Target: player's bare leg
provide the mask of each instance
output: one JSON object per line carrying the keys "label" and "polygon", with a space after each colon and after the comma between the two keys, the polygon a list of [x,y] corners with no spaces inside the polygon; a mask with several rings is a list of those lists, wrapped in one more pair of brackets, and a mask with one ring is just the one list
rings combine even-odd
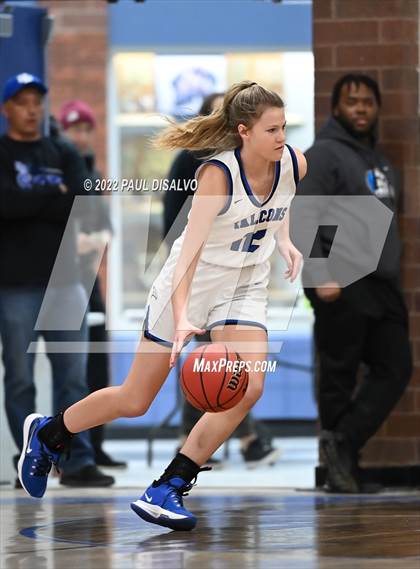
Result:
{"label": "player's bare leg", "polygon": [[52,465],[57,463],[62,453],[70,447],[71,438],[74,434],[120,417],[130,417],[143,415],[148,409],[168,375],[169,369],[170,348],[157,344],[142,337],[127,377],[123,385],[105,388],[95,392],[70,407],[66,411],[52,418],[36,414],[30,415],[25,419],[23,448],[18,465],[19,478],[24,489],[33,497],[42,497],[46,489],[48,475]]}
{"label": "player's bare leg", "polygon": [[[199,465],[204,464],[208,459],[229,437],[249,412],[261,396],[263,392],[265,373],[250,371],[248,389],[243,399],[233,408],[220,413],[205,413],[192,429],[180,452],[188,457]],[[255,362],[265,360],[267,355],[267,333],[260,328],[232,326],[225,327],[213,329],[211,334],[213,342],[227,343],[230,349],[237,351],[243,361],[249,361],[252,369]],[[247,351],[247,345],[254,351]]]}
{"label": "player's bare leg", "polygon": [[[181,450],[168,466],[162,476],[149,487],[139,499],[131,504],[132,509],[146,521],[177,530],[191,530],[196,526],[197,517],[183,506],[183,498],[191,489],[202,466],[219,446],[228,438],[262,394],[264,381],[264,373],[251,371],[248,389],[243,399],[232,409],[219,413],[205,413],[193,428]],[[212,332],[212,341],[228,343],[230,348],[237,351],[244,360],[252,362],[265,359],[267,351],[267,334],[259,328],[244,327],[244,330],[230,326]],[[247,344],[254,350],[257,345],[258,353],[247,352]]]}
{"label": "player's bare leg", "polygon": [[67,409],[64,414],[64,421],[68,430],[73,433],[79,432],[108,422],[120,417],[137,417],[145,414],[161,388],[169,373],[169,360],[171,349],[151,341],[143,337],[141,340],[126,379],[122,385],[107,388],[96,391]]}

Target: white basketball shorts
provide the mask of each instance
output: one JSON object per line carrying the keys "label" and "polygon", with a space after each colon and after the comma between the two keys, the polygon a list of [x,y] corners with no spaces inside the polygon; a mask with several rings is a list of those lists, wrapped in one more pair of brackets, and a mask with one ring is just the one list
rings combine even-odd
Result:
{"label": "white basketball shorts", "polygon": [[[270,269],[270,261],[257,265],[240,268],[226,267],[215,265],[199,260],[194,276],[188,309],[188,319],[194,325],[200,328],[209,330],[219,325],[236,324],[255,326],[266,330],[268,286]],[[175,330],[171,299],[173,275],[177,259],[168,259],[161,272],[153,284],[149,293],[143,327],[145,337],[163,345],[172,346]]]}

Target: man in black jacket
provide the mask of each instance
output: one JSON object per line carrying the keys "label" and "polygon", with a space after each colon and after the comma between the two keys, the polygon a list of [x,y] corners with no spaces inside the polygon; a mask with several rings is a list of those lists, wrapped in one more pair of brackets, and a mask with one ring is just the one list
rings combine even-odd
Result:
{"label": "man in black jacket", "polygon": [[[298,247],[307,227],[320,226],[303,273],[305,292],[315,311],[314,334],[319,366],[318,399],[321,426],[320,455],[327,468],[327,480],[330,491],[357,492],[362,489],[357,462],[359,451],[380,427],[400,398],[409,381],[412,368],[408,331],[408,315],[399,280],[401,247],[396,216],[399,193],[399,181],[395,170],[377,147],[376,130],[381,102],[379,87],[373,79],[364,75],[346,75],[337,82],[332,93],[332,116],[321,130],[314,144],[306,153],[308,174],[298,187],[297,196],[328,196],[333,199],[339,196],[369,196],[367,200],[379,200],[393,214],[376,269],[348,286],[344,275],[348,269],[363,265],[362,260],[372,254],[377,227],[362,208],[354,210],[352,215],[340,214],[348,235],[338,245],[335,241],[337,227],[322,222],[326,211],[325,202],[318,198],[297,200],[294,219],[291,224],[294,242]],[[356,380],[359,375],[363,376],[358,386]],[[313,264],[313,258],[320,262]]]}
{"label": "man in black jacket", "polygon": [[[34,358],[33,346],[42,334],[47,346],[47,354],[51,363],[53,384],[53,406],[55,413],[65,408],[86,395],[86,355],[82,350],[87,338],[86,323],[83,315],[87,305],[86,296],[80,281],[76,249],[75,222],[69,218],[75,196],[82,192],[86,172],[80,156],[70,143],[41,136],[43,101],[47,89],[40,79],[28,73],[22,73],[6,81],[3,93],[3,111],[8,122],[8,131],[0,140],[0,329],[5,377],[5,400],[7,417],[12,435],[18,448],[22,445],[22,429],[25,417],[35,411],[35,393],[33,376]],[[72,486],[110,486],[115,480],[101,473],[96,467],[92,447],[87,433],[75,436],[75,443],[69,460],[63,463],[61,483]],[[71,343],[76,343],[76,349],[72,351]],[[77,314],[82,324],[77,324]]]}

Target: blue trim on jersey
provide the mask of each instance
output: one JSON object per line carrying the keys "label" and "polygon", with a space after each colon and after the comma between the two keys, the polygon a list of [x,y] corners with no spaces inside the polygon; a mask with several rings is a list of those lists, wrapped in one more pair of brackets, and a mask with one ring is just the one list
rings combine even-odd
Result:
{"label": "blue trim on jersey", "polygon": [[268,196],[262,204],[255,195],[252,190],[250,186],[246,177],[241,158],[240,153],[240,149],[239,147],[235,149],[234,154],[237,160],[239,166],[240,174],[243,186],[248,196],[254,205],[261,207],[265,206],[272,197],[277,187],[279,181],[281,168],[281,162],[276,160],[275,165],[275,175],[273,185],[271,190]]}
{"label": "blue trim on jersey", "polygon": [[148,339],[161,345],[162,345],[173,348],[173,343],[159,338],[156,336],[155,336],[148,331],[146,330],[144,330],[144,336]]}
{"label": "blue trim on jersey", "polygon": [[290,145],[286,144],[287,147],[291,156],[293,167],[294,179],[296,186],[298,185],[299,181],[299,171],[298,162],[295,151],[294,150]]}
{"label": "blue trim on jersey", "polygon": [[210,330],[214,327],[222,324],[227,325],[231,325],[240,324],[244,325],[255,326],[261,328],[267,332],[267,330],[266,326],[258,322],[254,321],[243,320],[233,319],[226,319],[228,320],[223,320],[217,321],[206,327],[208,331],[209,330]]}
{"label": "blue trim on jersey", "polygon": [[149,332],[148,327],[148,323],[150,306],[147,306],[146,316],[145,317],[143,333],[146,338],[159,344],[169,347],[173,348],[173,343],[165,340],[161,339]]}
{"label": "blue trim on jersey", "polygon": [[229,195],[228,193],[226,204],[218,214],[221,215],[227,212],[231,204],[233,193],[233,183],[232,176],[230,170],[225,163],[219,160],[215,159],[211,159],[204,162],[200,167],[206,164],[213,164],[221,168],[225,172],[228,182],[228,187]]}

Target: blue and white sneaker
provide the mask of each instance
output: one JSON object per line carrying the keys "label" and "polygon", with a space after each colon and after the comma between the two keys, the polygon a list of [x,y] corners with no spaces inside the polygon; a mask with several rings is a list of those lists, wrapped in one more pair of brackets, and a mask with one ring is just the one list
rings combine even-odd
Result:
{"label": "blue and white sneaker", "polygon": [[49,473],[53,464],[57,465],[61,452],[55,453],[50,450],[39,440],[38,435],[39,430],[52,419],[36,413],[26,416],[23,429],[23,445],[21,454],[18,463],[18,476],[24,490],[31,496],[37,498],[41,498],[45,492]]}
{"label": "blue and white sneaker", "polygon": [[135,502],[131,503],[131,509],[145,521],[169,528],[175,530],[192,530],[195,526],[197,522],[196,516],[184,508],[183,503],[183,496],[187,495],[194,484],[186,483],[181,477],[174,477],[156,486],[153,485],[149,486],[140,499]]}

